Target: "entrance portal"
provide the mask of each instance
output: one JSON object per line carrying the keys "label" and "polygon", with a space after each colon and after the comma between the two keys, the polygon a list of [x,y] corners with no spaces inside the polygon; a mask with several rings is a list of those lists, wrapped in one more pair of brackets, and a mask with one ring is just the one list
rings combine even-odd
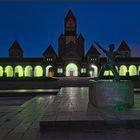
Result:
{"label": "entrance portal", "polygon": [[77,76],[78,76],[78,68],[76,64],[72,63],[71,63],[67,65],[66,68],[66,76],[72,76],[70,77]]}

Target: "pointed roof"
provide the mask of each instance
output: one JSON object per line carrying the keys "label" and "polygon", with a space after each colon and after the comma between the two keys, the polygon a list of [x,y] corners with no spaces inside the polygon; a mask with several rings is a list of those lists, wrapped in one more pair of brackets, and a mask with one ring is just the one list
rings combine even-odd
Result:
{"label": "pointed roof", "polygon": [[80,33],[78,37],[80,39],[84,39],[83,35]]}
{"label": "pointed roof", "polygon": [[57,56],[57,55],[54,50],[51,44],[50,44],[46,50],[44,51],[43,55],[53,55]]}
{"label": "pointed roof", "polygon": [[131,51],[131,50],[125,41],[123,40],[120,45],[118,49],[116,50],[121,51]]}
{"label": "pointed roof", "polygon": [[63,33],[61,33],[58,39],[62,39],[60,38],[64,37]]}
{"label": "pointed roof", "polygon": [[12,45],[9,49],[10,50],[15,49],[13,50],[18,50],[23,51],[18,41],[16,40],[15,40]]}
{"label": "pointed roof", "polygon": [[65,23],[70,19],[68,18],[72,18],[74,21],[75,22],[76,22],[76,18],[71,9],[70,9],[67,14],[65,18]]}
{"label": "pointed roof", "polygon": [[88,51],[86,55],[86,56],[91,55],[100,55],[100,54],[96,48],[95,49],[94,45],[91,45],[91,46]]}

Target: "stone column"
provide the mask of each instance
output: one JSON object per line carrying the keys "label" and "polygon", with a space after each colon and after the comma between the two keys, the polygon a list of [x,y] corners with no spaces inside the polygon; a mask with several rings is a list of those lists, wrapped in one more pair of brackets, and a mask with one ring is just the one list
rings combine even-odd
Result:
{"label": "stone column", "polygon": [[137,65],[137,76],[139,76],[139,67]]}
{"label": "stone column", "polygon": [[47,67],[43,66],[43,77],[46,77],[46,68]]}
{"label": "stone column", "polygon": [[23,77],[25,77],[25,67],[22,67],[23,71]]}
{"label": "stone column", "polygon": [[36,68],[32,67],[33,69],[31,71],[31,77],[35,77],[34,74],[34,69]]}

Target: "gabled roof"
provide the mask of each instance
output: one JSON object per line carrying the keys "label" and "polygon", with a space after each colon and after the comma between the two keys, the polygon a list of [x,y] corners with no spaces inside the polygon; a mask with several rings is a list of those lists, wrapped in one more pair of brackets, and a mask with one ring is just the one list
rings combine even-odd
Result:
{"label": "gabled roof", "polygon": [[100,55],[100,54],[96,48],[92,45],[91,46],[88,51],[86,55],[86,56],[91,55]]}
{"label": "gabled roof", "polygon": [[121,51],[131,51],[131,50],[125,41],[123,40],[120,45],[118,49],[116,50]]}
{"label": "gabled roof", "polygon": [[23,51],[18,41],[16,40],[15,40],[12,45],[9,49],[10,50],[14,49],[12,50],[18,50]]}
{"label": "gabled roof", "polygon": [[76,21],[76,20],[75,16],[72,11],[71,9],[70,9],[67,14],[65,18],[65,24],[71,17],[75,23]]}
{"label": "gabled roof", "polygon": [[84,39],[83,35],[80,33],[78,37],[80,39]]}
{"label": "gabled roof", "polygon": [[57,56],[57,55],[54,50],[51,44],[50,44],[46,50],[44,51],[43,55],[53,55]]}

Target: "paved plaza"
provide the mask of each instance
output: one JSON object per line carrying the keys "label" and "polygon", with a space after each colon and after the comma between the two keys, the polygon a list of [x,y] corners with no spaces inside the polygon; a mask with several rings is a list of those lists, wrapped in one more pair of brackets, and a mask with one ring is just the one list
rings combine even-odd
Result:
{"label": "paved plaza", "polygon": [[74,88],[69,87],[65,88],[61,88],[60,92],[58,93],[53,102],[53,103],[48,105],[44,114],[41,120],[41,130],[47,129],[63,129],[61,130],[68,129],[82,129],[86,130],[97,129],[105,129],[120,128],[135,128],[139,127],[140,123],[140,101],[139,103],[140,97],[136,95],[135,96],[135,104],[134,108],[129,109],[122,111],[118,109],[112,108],[108,109],[104,108],[100,108],[92,106],[89,102],[88,96],[89,90],[89,88]]}
{"label": "paved plaza", "polygon": [[[82,111],[88,109],[84,106],[88,104],[88,88],[62,88],[59,93],[60,94],[54,95],[39,95],[31,97],[9,97],[9,99],[6,97],[0,97],[0,140],[54,140],[58,139],[63,140],[81,140],[85,139],[90,140],[102,140],[106,139],[108,140],[112,139],[117,140],[140,140],[140,130],[131,128],[127,129],[122,128],[114,129],[89,129],[77,130],[73,129],[69,130],[61,130],[40,131],[40,122],[44,117],[48,115],[47,112],[50,113],[53,111],[59,112],[61,114],[55,114],[56,116],[51,115],[46,118],[50,120],[54,118],[57,120],[64,119],[71,119],[73,118],[68,118],[67,114],[65,114],[65,110],[67,112],[72,111],[70,112],[78,112],[78,115],[75,116],[74,113],[68,117],[72,117],[79,119],[83,119],[83,117],[87,117]],[[109,119],[117,119],[121,116],[122,119],[131,118],[136,119],[140,119],[140,97],[137,93],[135,96],[135,105],[133,109],[122,111],[118,111],[118,115],[114,114],[110,115],[109,111],[99,110],[95,108],[89,107],[87,112],[91,112],[91,109],[94,109],[93,113],[88,115],[89,119],[93,119],[93,117],[98,120],[98,119],[102,120],[105,119],[104,116]],[[117,111],[113,111],[114,113]]]}

